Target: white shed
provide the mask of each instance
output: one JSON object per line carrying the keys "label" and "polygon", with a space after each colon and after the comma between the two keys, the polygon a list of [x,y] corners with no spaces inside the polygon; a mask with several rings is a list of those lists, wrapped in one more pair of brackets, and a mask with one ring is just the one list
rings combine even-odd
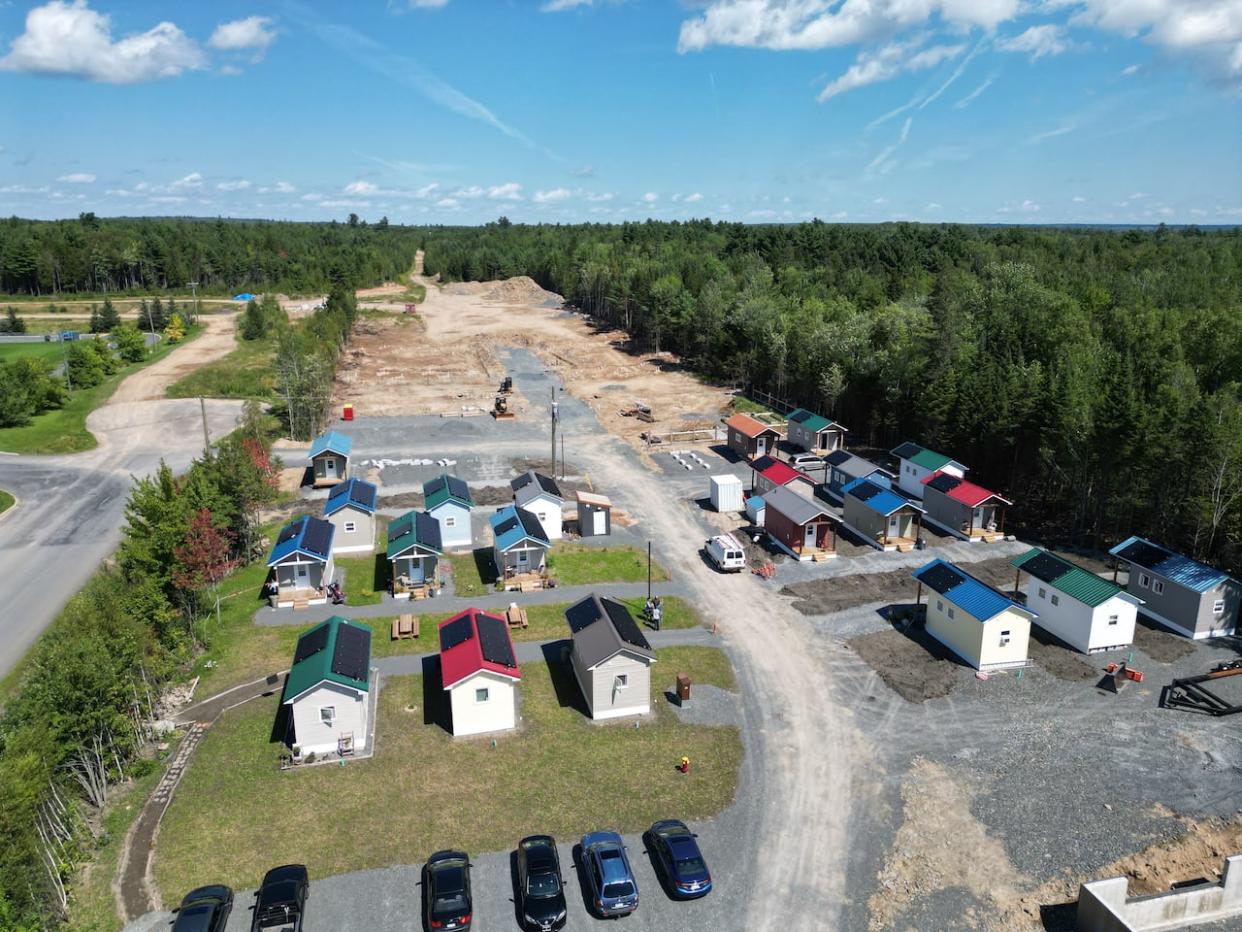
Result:
{"label": "white shed", "polygon": [[516,724],[517,687],[521,677],[507,623],[503,618],[474,609],[469,609],[439,624],[441,686],[449,694],[451,710],[451,730],[456,737],[513,729]]}
{"label": "white shed", "polygon": [[593,594],[569,607],[565,613],[572,637],[571,664],[591,717],[594,721],[650,712],[651,680],[650,668],[656,659],[654,651],[626,607],[618,602]]}
{"label": "white shed", "polygon": [[709,476],[709,494],[712,505],[719,512],[740,512],[743,508],[743,494],[742,481],[738,476],[731,474]]}
{"label": "white shed", "polygon": [[1010,561],[1019,572],[1029,574],[1031,578],[1027,588],[1027,605],[1038,614],[1037,625],[1084,654],[1128,647],[1133,643],[1138,607],[1142,602],[1115,584],[1039,548],[1034,548]]}

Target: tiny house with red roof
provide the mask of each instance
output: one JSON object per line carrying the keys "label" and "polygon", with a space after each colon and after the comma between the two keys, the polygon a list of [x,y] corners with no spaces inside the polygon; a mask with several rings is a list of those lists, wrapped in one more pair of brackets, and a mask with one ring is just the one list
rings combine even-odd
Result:
{"label": "tiny house with red roof", "polygon": [[471,608],[441,623],[439,627],[441,686],[449,694],[451,711],[451,732],[458,737],[513,729],[516,724],[517,689],[521,676],[507,622],[501,617]]}
{"label": "tiny house with red roof", "polygon": [[995,542],[1004,538],[1005,509],[1013,503],[995,493],[952,473],[937,471],[923,480],[923,504],[926,520],[960,539],[972,542]]}
{"label": "tiny house with red roof", "polygon": [[781,433],[775,428],[748,415],[739,413],[732,416],[725,421],[727,432],[727,443],[730,449],[747,460],[762,456],[776,449]]}
{"label": "tiny house with red roof", "polygon": [[785,488],[808,499],[814,498],[815,483],[812,478],[789,464],[767,454],[752,462],[752,493],[763,495],[776,488]]}

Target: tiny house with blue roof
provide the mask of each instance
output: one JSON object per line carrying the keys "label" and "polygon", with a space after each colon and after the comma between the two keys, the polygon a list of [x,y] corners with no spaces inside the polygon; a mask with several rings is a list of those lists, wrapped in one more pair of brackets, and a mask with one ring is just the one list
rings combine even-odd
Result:
{"label": "tiny house with blue roof", "polygon": [[313,486],[317,488],[332,486],[344,481],[347,477],[350,453],[352,448],[352,438],[334,431],[329,431],[314,439],[308,453],[313,475]]}
{"label": "tiny house with blue roof", "polygon": [[1118,569],[1128,568],[1127,591],[1144,602],[1140,611],[1171,631],[1195,639],[1232,635],[1238,632],[1237,622],[1242,594],[1242,586],[1224,572],[1137,536],[1132,536],[1108,551],[1118,559]]}
{"label": "tiny house with blue roof", "polygon": [[883,551],[898,551],[907,552],[913,550],[921,533],[921,522],[924,509],[874,479],[856,479],[843,488],[843,518],[847,527],[871,545]]}
{"label": "tiny house with blue roof", "polygon": [[965,662],[981,671],[1021,667],[1027,665],[1030,628],[1036,614],[948,561],[935,559],[916,570],[912,575],[918,582],[916,606],[921,605],[925,587],[928,595],[925,620],[925,631]]}
{"label": "tiny house with blue roof", "polygon": [[334,575],[333,544],[335,528],[329,521],[311,516],[304,516],[280,529],[268,560],[269,574],[267,589],[270,603],[274,608],[283,607],[301,608],[305,606],[327,604],[326,588]]}
{"label": "tiny house with blue roof", "polygon": [[542,573],[546,565],[546,557],[551,544],[538,516],[524,508],[516,505],[510,505],[502,508],[490,517],[489,522],[494,540],[494,560],[499,579],[506,580],[514,576],[529,573]]}
{"label": "tiny house with blue roof", "polygon": [[377,487],[372,483],[356,478],[352,478],[331,488],[324,508],[324,515],[335,528],[333,550],[334,554],[359,553],[371,553],[374,548],[376,523],[375,517],[377,494]]}

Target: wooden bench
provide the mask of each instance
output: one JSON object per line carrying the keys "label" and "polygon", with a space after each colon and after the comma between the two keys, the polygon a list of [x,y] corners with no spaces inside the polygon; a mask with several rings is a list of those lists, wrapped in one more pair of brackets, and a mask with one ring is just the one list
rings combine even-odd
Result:
{"label": "wooden bench", "polygon": [[392,640],[418,638],[420,626],[418,618],[411,614],[403,614],[392,620],[391,631]]}
{"label": "wooden bench", "polygon": [[529,623],[526,610],[515,603],[511,603],[506,610],[505,617],[510,628],[519,628],[524,629],[528,627]]}

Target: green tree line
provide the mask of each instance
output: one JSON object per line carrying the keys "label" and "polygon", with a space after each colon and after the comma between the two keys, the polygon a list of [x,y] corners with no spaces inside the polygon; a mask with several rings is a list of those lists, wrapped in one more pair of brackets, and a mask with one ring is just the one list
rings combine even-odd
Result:
{"label": "green tree line", "polygon": [[741,388],[760,388],[842,421],[854,446],[887,448],[909,438],[950,454],[969,465],[972,478],[1016,499],[1012,527],[1043,540],[1097,548],[1138,532],[1237,572],[1242,570],[1242,403],[1242,236],[1238,229],[1058,229],[905,224],[756,226],[706,221],[522,227],[502,221],[485,227],[428,230],[425,268],[449,281],[528,275],[606,325],[624,328],[639,348],[675,351],[706,375]]}
{"label": "green tree line", "polygon": [[215,587],[230,569],[255,558],[262,544],[257,538],[258,510],[276,498],[275,474],[262,415],[251,405],[240,429],[197,460],[183,477],[176,478],[164,464],[153,477],[135,481],[127,503],[123,539],[114,564],[102,570],[69,604],[29,656],[17,687],[0,716],[0,925],[7,929],[42,929],[56,925],[69,909],[68,885],[78,865],[90,855],[93,817],[106,802],[109,787],[151,765],[140,752],[152,738],[148,728],[158,690],[183,669],[211,630],[207,623]]}

